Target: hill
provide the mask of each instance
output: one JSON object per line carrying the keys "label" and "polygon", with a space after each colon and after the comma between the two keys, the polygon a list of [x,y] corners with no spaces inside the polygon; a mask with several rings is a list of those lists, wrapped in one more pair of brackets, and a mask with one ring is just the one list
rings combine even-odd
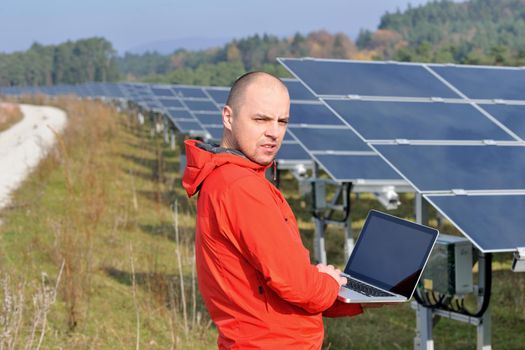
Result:
{"label": "hill", "polygon": [[382,37],[391,45],[383,45],[383,49],[380,53],[381,58],[405,61],[442,62],[450,62],[474,64],[519,65],[525,64],[525,0],[474,0],[457,3],[449,0],[436,1],[415,8],[409,7],[405,12],[388,13],[382,16],[377,32],[362,31],[357,41],[358,47],[363,50],[372,50],[377,48],[377,37]]}

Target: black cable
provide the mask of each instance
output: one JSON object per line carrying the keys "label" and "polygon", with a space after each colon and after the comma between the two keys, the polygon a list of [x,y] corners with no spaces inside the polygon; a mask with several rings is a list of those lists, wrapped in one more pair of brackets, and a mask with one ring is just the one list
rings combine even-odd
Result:
{"label": "black cable", "polygon": [[419,293],[420,289],[418,288],[414,294],[414,297],[418,303],[424,307],[431,309],[435,309],[442,308],[442,303],[441,303],[443,298],[440,298],[441,300],[434,304],[429,301],[427,296],[424,297],[425,300],[423,300],[423,297],[419,295]]}
{"label": "black cable", "polygon": [[324,220],[324,218],[322,218],[318,215],[316,206],[316,190],[315,181],[313,181],[311,182],[312,188],[312,192],[311,190],[312,196],[312,216],[316,219],[320,220]]}
{"label": "black cable", "polygon": [[473,313],[468,311],[464,306],[461,313],[465,315],[478,318],[482,316],[488,308],[490,300],[491,295],[492,279],[492,255],[489,253],[485,255],[485,284],[483,292],[483,300],[482,304],[480,308],[477,312]]}
{"label": "black cable", "polygon": [[[481,306],[478,311],[472,312],[466,309],[464,304],[464,300],[454,299],[451,298],[447,303],[443,303],[444,294],[437,303],[430,303],[427,296],[425,301],[418,293],[419,289],[414,293],[414,297],[418,303],[425,307],[432,309],[441,309],[447,311],[452,311],[467,316],[477,318],[481,318],[488,308],[490,302],[492,282],[492,256],[490,253],[485,255],[485,284],[483,292],[483,301]],[[452,306],[455,300],[456,307]]]}
{"label": "black cable", "polygon": [[351,192],[353,187],[353,183],[351,182],[345,184],[346,186],[346,203],[345,212],[342,220],[340,221],[342,222],[346,222],[348,219],[350,215],[351,209]]}
{"label": "black cable", "polygon": [[462,311],[463,309],[464,311],[464,299],[457,299],[455,300],[455,304],[456,310]]}
{"label": "black cable", "polygon": [[[330,218],[334,210],[330,210],[328,214],[321,217],[318,213],[317,209],[315,207],[312,211],[312,216],[316,219],[323,221],[327,220],[331,220],[337,222],[343,223],[347,221],[350,215],[351,211],[351,193],[353,186],[353,182],[341,184],[346,187],[346,205],[343,217],[342,219],[332,219]],[[316,183],[312,182],[313,190],[312,188],[313,199],[314,204],[315,202],[315,184]]]}

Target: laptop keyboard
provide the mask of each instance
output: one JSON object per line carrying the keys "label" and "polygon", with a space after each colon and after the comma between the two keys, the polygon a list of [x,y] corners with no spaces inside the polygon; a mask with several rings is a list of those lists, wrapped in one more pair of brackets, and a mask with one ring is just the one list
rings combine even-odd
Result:
{"label": "laptop keyboard", "polygon": [[395,296],[391,294],[383,291],[374,287],[368,285],[356,280],[349,278],[347,278],[348,282],[347,281],[346,287],[367,296],[381,297],[383,296],[387,297],[389,296],[391,297]]}

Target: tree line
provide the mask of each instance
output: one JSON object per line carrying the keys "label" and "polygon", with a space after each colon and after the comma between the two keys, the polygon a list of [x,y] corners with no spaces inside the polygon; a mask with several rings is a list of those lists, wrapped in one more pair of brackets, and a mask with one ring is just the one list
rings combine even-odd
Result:
{"label": "tree line", "polygon": [[245,38],[233,40],[222,47],[198,51],[176,50],[172,55],[164,55],[149,52],[141,55],[128,53],[116,60],[122,74],[128,78],[153,82],[160,82],[182,84],[218,85],[229,85],[237,77],[244,72],[252,70],[261,70],[285,77],[290,75],[276,60],[277,57],[301,57],[306,56],[317,57],[350,58],[354,57],[358,51],[352,40],[344,33],[332,34],[326,31],[316,31],[305,35],[298,33],[290,37],[280,38],[276,36],[267,34],[250,36]]}
{"label": "tree line", "polygon": [[26,52],[17,52],[9,54],[0,53],[0,86],[47,86],[61,84],[73,84],[93,81],[97,82],[108,81],[113,81],[119,78],[119,73],[115,61],[116,54],[110,42],[103,38],[97,37],[75,41],[70,41],[57,45],[42,45],[35,42]]}
{"label": "tree line", "polygon": [[525,0],[473,0],[462,2],[454,2],[450,0],[437,0],[426,4],[383,15],[376,31],[362,30],[354,41],[344,33],[329,33],[325,31],[316,31],[306,34],[298,33],[289,37],[279,37],[267,34],[250,36],[233,40],[221,47],[195,51],[179,49],[168,55],[151,52],[140,54],[127,53],[120,57],[116,56],[111,44],[103,38],[93,38],[51,46],[34,45],[26,52],[10,54],[0,54],[0,85],[47,85],[65,83],[81,83],[87,81],[105,81],[120,80],[183,84],[214,85],[230,85],[233,80],[246,71],[263,70],[286,78],[290,74],[276,61],[276,57],[309,57],[366,60],[393,60],[402,61],[525,66]]}
{"label": "tree line", "polygon": [[119,68],[128,78],[156,82],[213,85],[228,85],[236,76],[253,69],[265,70],[283,76],[289,75],[275,60],[276,57],[319,57],[365,60],[389,60],[423,62],[521,66],[525,65],[525,2],[521,0],[474,0],[459,2],[448,0],[437,0],[426,4],[384,14],[376,31],[361,30],[354,43],[345,33],[331,34],[325,31],[317,31],[305,35],[298,33],[292,37],[280,38],[270,35],[256,35],[233,41],[219,48],[197,51],[176,50],[171,56],[150,53],[142,55],[127,55],[116,60]]}

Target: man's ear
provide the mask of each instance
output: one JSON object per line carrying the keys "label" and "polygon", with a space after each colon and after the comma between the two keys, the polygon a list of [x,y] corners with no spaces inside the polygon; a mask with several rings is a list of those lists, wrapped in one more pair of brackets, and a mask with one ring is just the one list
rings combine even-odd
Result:
{"label": "man's ear", "polygon": [[227,105],[226,104],[223,108],[222,113],[222,118],[223,124],[225,129],[232,130],[232,123],[233,115],[233,111],[231,107]]}

